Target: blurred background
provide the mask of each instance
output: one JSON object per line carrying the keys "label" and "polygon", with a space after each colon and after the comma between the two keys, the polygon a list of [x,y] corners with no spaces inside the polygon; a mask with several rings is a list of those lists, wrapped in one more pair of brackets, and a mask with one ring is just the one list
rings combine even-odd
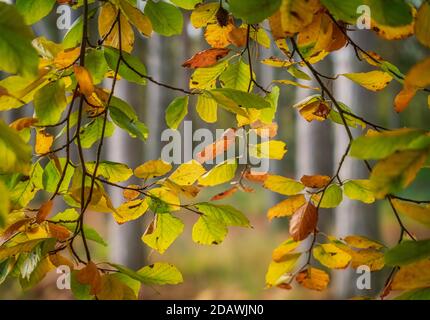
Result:
{"label": "blurred background", "polygon": [[[355,284],[358,274],[353,270],[331,271],[331,282],[329,290],[319,293],[294,286],[294,290],[265,289],[265,274],[274,248],[288,237],[288,219],[268,221],[266,215],[267,209],[284,199],[255,185],[255,194],[238,193],[222,202],[235,206],[247,215],[254,229],[231,229],[223,244],[208,247],[195,244],[191,238],[191,228],[196,218],[182,211],[177,215],[187,224],[184,232],[163,255],[151,251],[140,239],[148,223],[147,217],[119,226],[109,215],[94,213],[87,214],[87,223],[99,230],[109,244],[108,248],[91,243],[97,260],[121,263],[135,269],[157,261],[171,262],[184,274],[184,284],[161,287],[144,287],[140,296],[145,299],[342,299],[357,296],[372,296],[381,289],[389,270],[372,273],[372,289],[358,291]],[[277,118],[279,129],[277,138],[287,142],[288,152],[283,160],[271,162],[270,172],[299,179],[302,175],[321,174],[332,175],[347,144],[347,138],[343,127],[328,121],[321,123],[306,123],[292,107],[298,101],[313,93],[309,90],[283,86],[279,100]],[[178,93],[149,83],[144,87],[120,81],[115,94],[130,103],[150,129],[150,137],[145,144],[118,130],[107,141],[103,159],[123,162],[134,168],[148,160],[158,158],[165,142],[161,142],[161,132],[165,129],[164,110]],[[374,93],[361,88],[345,78],[341,77],[334,81],[325,81],[336,97],[354,110],[356,114],[385,127],[396,128],[406,126],[430,130],[430,114],[426,94],[419,93],[406,111],[399,115],[393,111],[393,98],[402,87],[394,81],[382,92]],[[149,74],[159,81],[187,89],[191,71],[180,66],[183,62],[199,51],[209,48],[200,30],[194,29],[189,23],[189,12],[184,12],[185,18],[184,33],[180,36],[165,38],[155,35],[149,39],[136,35],[137,39],[134,53],[144,61]],[[399,227],[390,208],[384,200],[372,205],[365,205],[345,199],[337,210],[321,210],[319,228],[326,234],[341,237],[350,234],[365,235],[391,246],[398,241]],[[404,73],[413,65],[430,53],[414,39],[388,42],[380,39],[369,31],[351,31],[350,35],[362,48],[372,50],[394,64]],[[36,288],[27,292],[22,291],[17,281],[9,280],[0,287],[0,299],[71,299],[70,291],[56,289],[57,275],[52,271]],[[368,71],[372,69],[366,62],[360,62],[351,47],[346,47],[317,64],[316,68],[325,75],[332,75],[348,72]],[[266,49],[260,46],[253,48],[254,66],[259,83],[266,87],[275,79],[293,79],[285,70],[260,64],[259,60],[273,56],[283,57],[277,48]],[[201,121],[195,110],[195,100],[191,99],[187,120],[193,121],[193,128],[227,129],[236,123],[234,117],[223,110],[218,111],[219,120],[214,126]],[[65,32],[56,28],[56,21],[59,15],[55,12],[34,26],[34,33],[60,43]],[[430,170],[422,170],[416,181],[404,194],[415,199],[427,199],[430,191]],[[350,178],[367,178],[366,169],[360,162],[348,159],[341,175]],[[1,113],[7,121],[32,114],[32,106]],[[206,190],[199,195],[197,201],[204,201],[227,188],[222,186]],[[412,221],[404,218],[405,222],[418,237],[426,237],[425,231]],[[123,201],[122,193],[117,190],[109,190],[116,207]],[[97,17],[93,17],[90,29],[91,39],[97,39]],[[96,155],[93,149],[85,153],[89,161]],[[80,14],[73,11],[72,22]],[[59,206],[53,212],[59,212],[65,209]],[[354,135],[362,134],[361,130],[355,130]]]}

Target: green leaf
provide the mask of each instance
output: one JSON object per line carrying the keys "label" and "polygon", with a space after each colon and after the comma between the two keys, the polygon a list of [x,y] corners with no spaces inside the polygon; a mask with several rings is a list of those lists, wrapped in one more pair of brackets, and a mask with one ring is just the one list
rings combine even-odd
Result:
{"label": "green leaf", "polygon": [[428,257],[430,256],[430,240],[426,240],[416,241],[407,240],[388,250],[385,254],[385,264],[393,266],[403,266]]}
{"label": "green leaf", "polygon": [[59,78],[59,80],[48,83],[47,85],[38,90],[34,96],[34,102],[35,114],[38,119],[38,125],[46,125],[55,124],[59,122],[61,118],[62,112],[66,109],[67,105],[66,97],[65,92],[65,85],[63,80]]}
{"label": "green leaf", "polygon": [[427,135],[425,131],[415,129],[404,128],[400,129],[375,133],[357,138],[352,142],[350,153],[351,156],[361,159],[381,159],[386,157],[397,151],[408,150],[416,150],[425,148],[430,146],[430,136]]}
{"label": "green leaf", "polygon": [[148,134],[148,129],[145,124],[139,121],[137,116],[133,108],[126,102],[116,97],[112,97],[110,105],[109,104],[110,115],[114,123],[121,128],[127,132],[133,138],[138,138],[143,141],[147,140]]}
{"label": "green leaf", "polygon": [[92,76],[93,84],[97,84],[101,83],[104,79],[105,75],[108,71],[108,65],[106,61],[104,52],[101,50],[90,49],[87,53],[85,59],[85,66]]}
{"label": "green leaf", "polygon": [[20,283],[23,290],[27,290],[32,288],[37,284],[44,279],[47,273],[51,271],[54,267],[54,265],[50,262],[49,257],[46,257],[39,262],[38,262],[34,269],[28,277],[26,277],[20,278]]}
{"label": "green leaf", "polygon": [[275,114],[276,114],[280,90],[278,86],[273,86],[270,93],[268,94],[267,95],[265,99],[269,102],[271,107],[269,108],[262,109],[260,112],[260,119],[265,123],[272,123],[273,119],[275,118]]}
{"label": "green leaf", "polygon": [[375,198],[371,189],[371,184],[369,180],[350,180],[343,184],[343,186],[345,195],[349,198],[353,200],[357,200],[369,204],[374,202]]}
{"label": "green leaf", "polygon": [[26,24],[30,25],[35,23],[43,18],[49,14],[52,10],[56,1],[54,0],[16,0],[16,8],[24,18]]}
{"label": "green leaf", "polygon": [[78,270],[73,270],[70,275],[70,280],[71,290],[73,294],[74,297],[79,300],[93,300],[93,296],[90,293],[91,289],[90,285],[86,284],[82,284],[77,280]]}
{"label": "green leaf", "polygon": [[182,33],[183,25],[183,17],[181,11],[175,6],[170,4],[163,1],[156,2],[149,0],[146,4],[144,12],[148,17],[151,21],[154,31],[164,36],[178,35]]}
{"label": "green leaf", "polygon": [[83,28],[83,23],[82,16],[81,16],[76,19],[67,32],[64,36],[62,43],[65,49],[73,48],[78,46],[80,43],[82,38]]}
{"label": "green leaf", "polygon": [[[0,181],[0,229],[2,229],[6,224],[7,215],[9,214],[10,206],[9,194],[9,190],[6,187],[2,181]],[[0,278],[1,280],[1,275]]]}
{"label": "green leaf", "polygon": [[9,274],[12,270],[15,263],[15,259],[14,258],[10,258],[2,261],[0,261],[0,285],[4,282]]}
{"label": "green leaf", "polygon": [[212,169],[205,174],[199,178],[198,183],[203,186],[212,186],[221,184],[229,181],[234,178],[236,172],[237,166],[237,161],[232,162],[231,160],[227,160],[212,168]]}
{"label": "green leaf", "polygon": [[13,129],[8,126],[0,119],[0,172],[5,173],[9,173],[20,172],[25,174],[29,172],[30,168],[31,153],[32,151],[31,147],[22,140],[17,131]]}
{"label": "green leaf", "polygon": [[[123,51],[122,56],[125,61],[121,61],[118,72],[120,76],[128,81],[143,85],[146,84],[146,79],[140,75],[146,75],[146,69],[145,65],[141,62],[139,58],[135,56]],[[111,70],[116,71],[117,64],[119,57],[119,50],[111,47],[104,47],[105,58],[108,65]]]}
{"label": "green leaf", "polygon": [[203,68],[197,68],[193,73],[190,78],[189,85],[190,89],[210,89],[215,88],[217,79],[223,72],[227,68],[228,64],[228,60],[221,60],[216,64],[212,66]]}
{"label": "green leaf", "polygon": [[166,263],[155,263],[148,266],[146,266],[137,271],[137,272],[142,279],[142,282],[149,285],[154,285],[177,284],[182,283],[183,279],[182,275],[178,269],[174,265]]}
{"label": "green leaf", "polygon": [[[83,148],[91,148],[101,137],[103,129],[103,123],[104,119],[102,117],[98,117],[92,121],[88,124],[83,127],[80,132],[81,138],[81,144]],[[110,137],[113,133],[115,128],[111,121],[107,120],[106,124],[105,133],[105,137]]]}
{"label": "green leaf", "polygon": [[229,0],[229,8],[231,12],[236,18],[240,18],[244,21],[249,24],[255,24],[260,22],[267,18],[277,11],[281,4],[283,0],[249,0],[245,1],[241,0]]}
{"label": "green leaf", "polygon": [[177,284],[182,282],[183,280],[182,276],[179,270],[174,266],[170,264],[166,263],[155,263],[151,265],[144,267],[136,272],[124,266],[117,264],[113,264],[109,264],[116,268],[119,272],[128,276],[131,278],[141,282],[144,284],[151,285]]}
{"label": "green leaf", "polygon": [[329,11],[335,18],[354,25],[357,21],[358,16],[359,18],[359,13],[357,13],[357,8],[361,5],[365,4],[363,0],[350,0],[346,1],[342,0],[321,0],[321,2]]}
{"label": "green leaf", "polygon": [[312,198],[313,203],[316,205],[319,203],[321,196],[323,197],[320,203],[320,207],[323,208],[334,208],[336,207],[342,202],[343,198],[343,193],[341,188],[336,184],[331,184],[333,185],[328,186],[323,195],[322,196],[322,192],[315,195]]}
{"label": "green leaf", "polygon": [[[55,161],[51,159],[44,169],[42,177],[42,181],[43,187],[47,192],[55,192],[58,184],[60,180],[62,173],[58,169]],[[58,191],[61,193],[67,192],[69,185],[74,173],[74,167],[68,164],[64,178]],[[63,171],[66,163],[66,158],[58,158],[58,161]]]}
{"label": "green leaf", "polygon": [[[125,164],[115,162],[107,161],[100,161],[97,171],[97,176],[102,177],[106,180],[114,183],[126,181],[133,175],[133,171]],[[86,168],[89,174],[93,174],[95,167],[95,162],[86,162]]]}
{"label": "green leaf", "polygon": [[192,237],[193,241],[199,244],[206,245],[218,244],[222,242],[226,236],[228,232],[227,226],[221,221],[211,216],[203,215],[197,221],[194,225],[192,231]]}
{"label": "green leaf", "polygon": [[229,107],[238,108],[236,107],[246,108],[263,109],[271,107],[271,104],[262,97],[256,94],[250,93],[228,88],[220,88],[208,91],[208,92],[212,98],[222,105]]}
{"label": "green leaf", "polygon": [[3,30],[0,34],[0,69],[10,73],[18,73],[25,76],[36,75],[38,66],[38,56],[36,50],[32,47],[31,42],[33,35],[31,29],[25,25],[22,17],[14,6],[0,2],[0,30]]}
{"label": "green leaf", "polygon": [[220,221],[227,226],[235,226],[250,227],[249,221],[245,215],[241,212],[233,207],[228,205],[216,205],[209,203],[200,203],[196,205],[196,208],[206,216],[209,216]]}
{"label": "green leaf", "polygon": [[413,20],[412,9],[410,5],[403,0],[367,0],[366,3],[370,7],[371,13],[371,18],[379,24],[381,25],[394,27],[399,26],[409,25]]}
{"label": "green leaf", "polygon": [[202,120],[208,123],[213,123],[217,121],[217,110],[218,110],[216,101],[211,98],[206,96],[202,94],[203,95],[198,95],[197,99],[196,110],[198,114]]}
{"label": "green leaf", "polygon": [[156,250],[160,253],[164,253],[167,249],[183,231],[184,225],[182,221],[169,213],[160,213],[156,215],[156,220],[142,237],[142,241],[152,248]]}
{"label": "green leaf", "polygon": [[[224,72],[220,75],[219,80],[222,87],[234,89],[247,92],[250,81],[250,77],[249,66],[241,59],[237,62],[229,65]],[[252,91],[253,83],[251,83],[250,91]],[[255,79],[255,72],[254,77]]]}
{"label": "green leaf", "polygon": [[[349,115],[345,113],[343,115],[346,122],[348,126],[355,128],[356,128],[360,127],[364,129],[367,125],[362,121],[361,120]],[[332,121],[343,126],[344,125],[343,120],[340,114],[336,110],[332,109],[331,108],[328,118]],[[347,106],[341,102],[337,103],[341,109],[347,112],[352,113],[353,113],[351,109]]]}
{"label": "green leaf", "polygon": [[172,3],[179,7],[189,10],[194,9],[196,5],[202,2],[204,0],[171,0]]}
{"label": "green leaf", "polygon": [[188,96],[184,96],[182,97],[178,97],[173,100],[169,105],[166,110],[165,118],[166,122],[169,127],[169,128],[174,129],[176,130],[180,124],[187,114],[188,112],[188,104],[189,98]]}

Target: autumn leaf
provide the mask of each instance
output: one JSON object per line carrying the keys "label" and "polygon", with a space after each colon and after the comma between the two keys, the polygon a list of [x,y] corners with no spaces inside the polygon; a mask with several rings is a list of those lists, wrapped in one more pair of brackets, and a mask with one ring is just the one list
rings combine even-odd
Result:
{"label": "autumn leaf", "polygon": [[209,200],[211,201],[215,201],[219,200],[224,199],[231,196],[238,191],[239,188],[236,186],[234,186],[214,196]]}
{"label": "autumn leaf", "polygon": [[224,57],[228,54],[230,50],[229,49],[221,48],[212,48],[200,52],[196,54],[181,65],[184,67],[189,68],[195,68],[208,67],[213,65],[217,63],[219,59],[223,58]]}
{"label": "autumn leaf", "polygon": [[270,208],[267,213],[267,217],[271,220],[275,217],[279,218],[280,217],[290,216],[293,214],[301,207],[306,203],[306,200],[303,194],[298,194],[300,195],[294,195]]}
{"label": "autumn leaf", "polygon": [[325,271],[312,267],[302,271],[296,276],[296,281],[304,287],[313,290],[319,291],[323,291],[327,287],[330,280],[329,275]]}
{"label": "autumn leaf", "polygon": [[334,269],[343,269],[347,267],[352,258],[348,253],[342,250],[333,244],[327,243],[328,244],[323,244],[315,246],[312,252],[315,259],[319,261],[323,265],[329,268]]}
{"label": "autumn leaf", "polygon": [[300,241],[306,239],[308,236],[310,234],[316,230],[318,219],[318,212],[316,207],[310,202],[303,204],[291,217],[289,231],[291,238],[296,241]]}
{"label": "autumn leaf", "polygon": [[313,188],[322,188],[326,186],[329,182],[331,178],[329,176],[319,175],[310,175],[312,176],[307,175],[303,175],[300,180],[306,187]]}
{"label": "autumn leaf", "polygon": [[204,35],[207,42],[212,48],[225,48],[231,43],[229,39],[229,35],[231,31],[235,29],[235,27],[232,21],[230,21],[226,26],[222,26],[217,23],[208,24],[205,31]]}
{"label": "autumn leaf", "polygon": [[236,128],[231,128],[226,130],[218,140],[212,144],[206,146],[203,150],[196,154],[196,160],[201,163],[203,163],[213,159],[217,156],[223,153],[228,149],[235,143],[236,135]]}
{"label": "autumn leaf", "polygon": [[383,89],[391,82],[392,78],[388,73],[381,71],[372,71],[364,73],[346,73],[341,75],[355,82],[365,88],[372,91],[379,91]]}
{"label": "autumn leaf", "polygon": [[85,266],[85,267],[79,270],[77,276],[77,280],[82,284],[90,285],[91,289],[90,293],[93,295],[97,295],[100,292],[101,288],[101,276],[97,267],[95,263],[91,261]]}
{"label": "autumn leaf", "polygon": [[91,75],[85,67],[74,65],[74,72],[77,80],[79,84],[80,92],[81,92],[86,96],[91,96],[92,94],[95,90],[93,83],[92,77]]}
{"label": "autumn leaf", "polygon": [[41,155],[44,154],[49,153],[51,149],[51,147],[54,141],[54,136],[48,133],[44,130],[38,130],[36,134],[35,151],[36,153]]}
{"label": "autumn leaf", "polygon": [[167,163],[162,160],[150,160],[139,166],[134,170],[134,174],[139,178],[144,179],[149,179],[167,174],[172,168],[172,166],[168,163]]}
{"label": "autumn leaf", "polygon": [[40,224],[41,222],[45,221],[47,217],[51,212],[53,205],[53,201],[51,200],[49,200],[43,204],[39,209],[36,218],[36,222]]}

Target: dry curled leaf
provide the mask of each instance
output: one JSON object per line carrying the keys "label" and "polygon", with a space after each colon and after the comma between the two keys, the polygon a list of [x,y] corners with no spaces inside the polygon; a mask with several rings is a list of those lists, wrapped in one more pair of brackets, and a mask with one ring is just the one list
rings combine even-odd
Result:
{"label": "dry curled leaf", "polygon": [[300,180],[306,187],[313,188],[322,188],[326,186],[329,182],[331,178],[329,176],[319,175],[303,175]]}
{"label": "dry curled leaf", "polygon": [[210,200],[213,201],[224,199],[231,196],[238,191],[238,187],[236,186],[234,186],[212,197]]}

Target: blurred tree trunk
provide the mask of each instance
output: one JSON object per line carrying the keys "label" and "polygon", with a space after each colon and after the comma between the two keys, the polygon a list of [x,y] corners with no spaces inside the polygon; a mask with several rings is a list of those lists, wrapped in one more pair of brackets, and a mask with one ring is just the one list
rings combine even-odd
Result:
{"label": "blurred tree trunk", "polygon": [[[135,109],[140,119],[142,119],[149,129],[149,139],[144,143],[135,139],[130,139],[124,131],[117,128],[114,135],[108,141],[108,159],[129,164],[133,168],[148,160],[160,158],[160,136],[162,127],[163,95],[162,88],[150,82],[144,88],[121,81],[117,83],[116,95],[129,102]],[[143,233],[145,229],[141,219],[119,226],[114,220],[110,219],[109,225],[111,241],[110,258],[114,261],[136,269],[142,267],[146,259],[145,254],[145,246],[141,239]],[[166,59],[166,41],[155,34],[151,40],[151,45],[144,48],[141,41],[136,42],[138,52],[145,53],[145,57],[140,53],[140,57],[148,67],[148,73],[163,82],[169,77],[163,64]],[[112,200],[116,206],[124,201],[121,190],[111,190]]]}
{"label": "blurred tree trunk", "polygon": [[[335,211],[336,229],[335,236],[342,237],[354,234],[359,235],[363,235],[373,239],[379,239],[379,227],[376,206],[362,203],[358,201],[352,201],[345,197],[342,203]],[[351,108],[353,112],[367,119],[371,120],[377,103],[375,94],[362,88],[348,79],[341,77],[334,82],[334,92],[337,99]],[[359,275],[353,269],[349,269],[334,273],[334,290],[335,297],[341,299],[348,298],[359,295],[371,295],[378,288],[377,281],[372,277],[372,290],[359,290],[356,285],[356,280]],[[357,58],[352,46],[348,46],[334,55],[334,73],[337,74],[349,72],[360,72],[365,63],[360,63]],[[369,173],[363,162],[347,157],[342,169],[340,173],[341,179],[366,179]],[[343,126],[337,125],[335,131],[335,147],[334,156],[335,166],[344,153],[349,141],[348,137]],[[355,42],[366,47],[373,47],[377,44],[370,39],[368,33],[357,31],[352,36]],[[354,137],[363,133],[359,129],[353,130]]]}
{"label": "blurred tree trunk", "polygon": [[[296,178],[299,179],[304,175],[313,175],[318,174],[323,175],[332,176],[333,172],[333,161],[332,124],[327,121],[321,122],[316,121],[308,122],[300,116],[297,111],[295,127],[296,128],[295,137],[295,148],[296,146],[295,158]],[[323,231],[327,233],[332,226],[332,210],[324,209],[320,209],[319,216],[319,222],[318,227]],[[323,74],[331,74],[331,66],[330,59],[327,58],[315,66],[317,70]],[[296,103],[311,95],[314,94],[307,89],[298,88],[296,92]],[[318,87],[318,84],[314,81],[311,83],[306,81],[307,85]]]}

